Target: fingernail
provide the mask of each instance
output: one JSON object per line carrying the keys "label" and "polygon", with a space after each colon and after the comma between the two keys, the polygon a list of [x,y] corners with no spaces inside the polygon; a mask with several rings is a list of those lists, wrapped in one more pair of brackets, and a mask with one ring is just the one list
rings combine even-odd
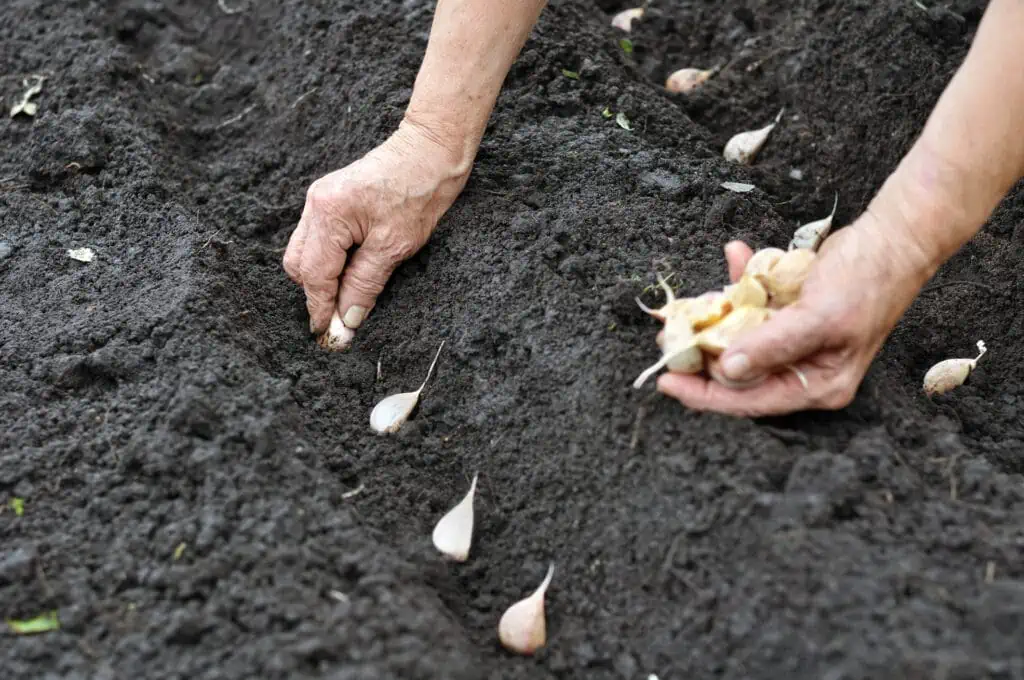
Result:
{"label": "fingernail", "polygon": [[726,378],[733,380],[744,380],[751,369],[751,363],[747,355],[743,354],[735,354],[725,358],[722,362],[722,371]]}
{"label": "fingernail", "polygon": [[367,311],[364,307],[357,305],[353,305],[345,313],[342,320],[345,326],[351,329],[358,329],[362,323],[366,315]]}

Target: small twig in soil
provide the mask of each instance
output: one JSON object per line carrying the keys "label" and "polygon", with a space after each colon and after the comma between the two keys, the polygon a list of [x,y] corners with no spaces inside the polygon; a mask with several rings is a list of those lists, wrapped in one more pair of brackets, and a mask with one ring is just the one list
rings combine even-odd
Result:
{"label": "small twig in soil", "polygon": [[994,582],[996,566],[994,561],[989,561],[986,566],[985,575],[985,583],[990,584]]}
{"label": "small twig in soil", "polygon": [[344,593],[337,590],[330,590],[328,593],[330,597],[331,597],[339,602],[346,603],[350,601],[349,597]]}
{"label": "small twig in soil", "polygon": [[237,115],[224,121],[218,125],[215,129],[218,130],[228,126],[237,122],[243,118],[249,113],[256,108],[257,104],[253,104],[247,108]]}
{"label": "small twig in soil", "polygon": [[377,366],[376,374],[376,378],[377,382],[382,382],[382,361],[383,351],[378,359]]}
{"label": "small twig in soil", "polygon": [[365,490],[365,486],[361,483],[356,489],[345,492],[341,494],[342,499],[348,499],[353,497],[361,493]]}
{"label": "small twig in soil", "polygon": [[950,286],[959,285],[963,285],[974,286],[985,290],[993,294],[994,289],[989,285],[973,281],[965,280],[958,280],[935,284],[922,289],[921,294],[922,294]]}
{"label": "small twig in soil", "polygon": [[217,0],[217,4],[220,10],[227,15],[232,15],[237,14],[242,12],[246,9],[243,7],[232,9],[227,6],[225,0]]}

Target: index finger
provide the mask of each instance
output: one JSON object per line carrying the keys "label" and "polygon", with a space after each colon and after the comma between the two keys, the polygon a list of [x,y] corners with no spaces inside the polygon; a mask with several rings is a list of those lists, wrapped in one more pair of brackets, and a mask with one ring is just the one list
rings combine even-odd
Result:
{"label": "index finger", "polygon": [[311,332],[318,333],[325,331],[328,327],[335,310],[339,286],[339,280],[347,259],[347,249],[353,245],[347,229],[325,229],[318,222],[316,216],[312,216],[305,245],[303,251],[300,272],[305,292]]}

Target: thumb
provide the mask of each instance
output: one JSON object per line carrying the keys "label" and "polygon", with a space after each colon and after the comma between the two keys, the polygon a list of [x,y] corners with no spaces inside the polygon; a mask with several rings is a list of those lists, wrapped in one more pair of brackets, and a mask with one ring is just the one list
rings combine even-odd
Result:
{"label": "thumb", "polygon": [[354,330],[359,328],[374,305],[398,263],[390,256],[378,249],[373,247],[372,243],[364,243],[351,257],[343,273],[338,302],[338,312],[345,326]]}
{"label": "thumb", "polygon": [[748,245],[737,239],[726,244],[724,251],[727,261],[730,279],[732,283],[736,283],[741,277],[745,269],[748,262],[753,255],[753,251]]}
{"label": "thumb", "polygon": [[805,358],[822,348],[824,344],[826,324],[820,316],[811,310],[800,306],[799,302],[776,313],[771,319],[738,338],[721,356],[721,371],[726,378],[736,381],[746,381],[776,372]]}

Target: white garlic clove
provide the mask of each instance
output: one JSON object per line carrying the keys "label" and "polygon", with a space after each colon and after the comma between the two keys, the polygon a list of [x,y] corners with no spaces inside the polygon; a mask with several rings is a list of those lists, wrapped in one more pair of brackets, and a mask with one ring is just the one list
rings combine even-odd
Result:
{"label": "white garlic clove", "polygon": [[349,348],[355,336],[355,331],[345,326],[337,312],[332,315],[328,330],[319,337],[317,341],[320,347],[333,351],[342,351]]}
{"label": "white garlic clove", "polygon": [[463,562],[467,559],[471,545],[474,522],[474,516],[473,503],[479,474],[474,474],[469,491],[461,501],[444,515],[435,526],[432,536],[433,544],[439,551],[457,562]]}
{"label": "white garlic clove", "polygon": [[827,217],[807,223],[796,230],[792,239],[789,245],[789,250],[800,248],[813,250],[817,250],[822,242],[830,233],[838,202],[838,192],[835,197],[834,205],[831,212]]}
{"label": "white garlic clove", "polygon": [[644,7],[638,7],[621,11],[614,16],[611,23],[612,26],[626,32],[630,32],[633,21],[641,18],[644,13]]}
{"label": "white garlic clove", "polygon": [[423,390],[430,378],[445,342],[442,341],[428,370],[428,375],[417,391],[391,395],[380,401],[374,408],[370,416],[370,427],[379,434],[392,433],[397,432],[406,421],[414,409]]}
{"label": "white garlic clove", "polygon": [[684,68],[675,71],[667,78],[665,86],[668,91],[676,93],[688,93],[699,87],[709,79],[717,71],[713,69],[704,70],[695,68]]}
{"label": "white garlic clove", "polygon": [[670,372],[685,373],[696,373],[703,369],[703,355],[700,349],[695,345],[695,336],[689,321],[683,315],[676,315],[668,319],[665,325],[663,344],[670,356],[665,365]]}
{"label": "white garlic clove", "polygon": [[735,135],[727,142],[723,154],[726,160],[746,165],[750,165],[767,140],[769,135],[781,119],[785,109],[781,109],[773,123],[756,130],[742,132]]}
{"label": "white garlic clove", "polygon": [[980,353],[973,359],[960,358],[941,361],[930,368],[923,379],[923,389],[928,396],[933,396],[937,394],[943,394],[963,384],[976,366],[978,360],[988,351],[983,341],[978,341],[977,346]]}
{"label": "white garlic clove", "polygon": [[554,565],[551,564],[544,580],[534,593],[510,606],[501,617],[498,627],[499,638],[504,647],[519,654],[530,655],[546,644],[545,595],[553,577]]}

